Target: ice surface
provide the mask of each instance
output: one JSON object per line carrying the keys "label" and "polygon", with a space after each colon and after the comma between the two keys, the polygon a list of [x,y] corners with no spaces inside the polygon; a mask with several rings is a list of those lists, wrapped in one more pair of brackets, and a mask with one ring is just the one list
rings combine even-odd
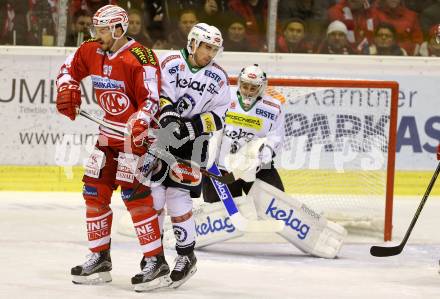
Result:
{"label": "ice surface", "polygon": [[[437,272],[440,255],[440,236],[438,232],[440,224],[440,200],[436,198],[429,199],[410,240],[409,244],[399,256],[387,258],[376,258],[369,255],[370,245],[381,241],[372,242],[371,238],[363,238],[361,243],[349,243],[344,246],[338,259],[330,260],[309,257],[274,235],[249,235],[235,241],[211,246],[197,252],[198,262],[198,273],[178,290],[166,290],[149,294],[139,294],[132,291],[129,279],[139,271],[140,252],[135,239],[114,233],[112,242],[113,282],[102,286],[84,286],[71,284],[70,268],[83,262],[87,253],[83,200],[80,193],[52,193],[0,192],[0,298],[175,298],[388,298],[440,298],[440,276]],[[395,199],[394,239],[396,243],[401,240],[421,198]],[[114,226],[126,211],[121,200],[116,196],[113,200]],[[175,253],[167,250],[167,260],[172,265]]]}

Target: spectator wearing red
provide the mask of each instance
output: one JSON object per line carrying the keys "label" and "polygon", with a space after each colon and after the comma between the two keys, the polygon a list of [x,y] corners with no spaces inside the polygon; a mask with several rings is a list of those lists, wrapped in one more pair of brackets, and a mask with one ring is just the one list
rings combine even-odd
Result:
{"label": "spectator wearing red", "polygon": [[260,46],[266,44],[266,37],[267,15],[267,8],[268,0],[229,0],[229,8],[234,12],[240,16],[245,20],[247,36],[252,48],[266,48]]}
{"label": "spectator wearing red", "polygon": [[347,26],[348,32],[347,37],[349,42],[359,51],[367,45],[373,43],[374,29],[374,21],[371,7],[368,0],[341,0],[340,2],[328,9],[328,19],[331,21],[338,20],[343,22]]}
{"label": "spectator wearing red", "polygon": [[428,56],[433,57],[440,57],[440,24],[434,24],[436,25],[432,26],[429,32],[427,40],[421,45],[418,55],[428,57]]}
{"label": "spectator wearing red", "polygon": [[348,31],[346,26],[343,22],[336,20],[329,24],[327,31],[327,37],[321,45],[318,51],[319,54],[335,54],[344,55],[353,54],[357,54],[353,49],[348,41],[347,37]]}
{"label": "spectator wearing red", "polygon": [[401,2],[401,0],[378,0],[375,7],[373,9],[373,14],[377,23],[389,23],[395,27],[397,34],[397,41],[401,47],[405,49],[408,55],[417,55],[420,45],[423,41],[423,34],[419,22],[417,13],[406,8]]}
{"label": "spectator wearing red", "polygon": [[57,35],[58,15],[57,7],[58,3],[58,0],[28,0],[29,8],[26,16],[28,32],[29,43],[33,45],[38,45],[53,46],[54,44],[55,36]]}
{"label": "spectator wearing red", "polygon": [[308,41],[306,27],[304,21],[297,19],[291,19],[284,24],[281,35],[277,39],[277,52],[286,53],[313,53],[313,47],[312,43]]}

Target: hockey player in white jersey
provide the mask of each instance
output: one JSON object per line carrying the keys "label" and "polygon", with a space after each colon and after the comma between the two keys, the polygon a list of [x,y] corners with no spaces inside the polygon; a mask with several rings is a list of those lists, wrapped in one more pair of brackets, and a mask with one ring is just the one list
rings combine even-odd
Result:
{"label": "hockey player in white jersey", "polygon": [[[167,136],[159,135],[158,142],[163,142],[171,154],[180,158],[200,163],[204,161],[206,153],[205,148],[207,137],[210,133],[223,129],[222,117],[229,105],[230,99],[229,82],[226,72],[213,60],[222,49],[223,38],[220,32],[216,27],[203,23],[194,25],[188,36],[187,48],[179,51],[172,51],[161,57],[161,82],[160,107],[161,111],[159,123],[166,132],[173,132]],[[175,266],[170,275],[172,283],[170,287],[178,287],[196,272],[196,258],[194,254],[195,240],[195,225],[192,213],[192,197],[200,197],[201,189],[201,175],[183,164],[166,161],[162,159],[156,172],[152,178],[152,193],[154,201],[154,208],[159,212],[159,223],[162,231],[165,205],[167,213],[171,217],[176,243],[177,256]],[[144,283],[138,285],[139,291],[152,289],[158,287],[155,280],[154,274],[158,268],[169,268],[165,260],[162,256],[157,258],[145,259],[141,264],[144,274],[139,277]],[[153,183],[160,182],[159,186]]]}
{"label": "hockey player in white jersey", "polygon": [[[238,77],[238,88],[231,88],[231,95],[233,99],[225,115],[223,135],[221,141],[221,147],[217,160],[221,172],[232,172],[236,178],[241,177],[236,182],[227,185],[241,212],[248,217],[276,220],[284,222],[284,226],[278,234],[306,253],[325,258],[333,258],[338,254],[346,234],[346,230],[341,226],[326,219],[319,213],[314,211],[298,200],[284,193],[283,185],[273,162],[276,153],[280,152],[284,134],[284,117],[282,105],[284,97],[272,89],[267,88],[267,76],[257,64],[243,68]],[[203,186],[203,193],[204,201],[212,204],[202,205],[195,210],[198,246],[204,246],[241,236],[243,232],[237,230],[231,223],[229,217],[224,208],[218,201],[227,199],[227,195],[224,191],[224,185],[221,189],[209,179],[204,179]],[[244,190],[247,195],[240,198]]]}
{"label": "hockey player in white jersey", "polygon": [[[273,160],[281,145],[284,134],[284,115],[282,107],[284,96],[273,89],[267,88],[267,77],[265,73],[257,64],[242,68],[238,78],[238,87],[231,88],[231,95],[232,101],[225,115],[225,121],[218,161],[218,166],[222,172],[226,172],[230,163],[238,163],[243,177],[244,173],[248,178],[238,180],[228,186],[233,197],[241,196],[243,191],[247,194],[252,186],[255,177],[283,191],[284,187],[277,171],[274,166]],[[228,162],[228,157],[237,152],[250,141],[260,138],[265,140],[260,149],[255,163],[241,163],[241,161],[232,159]],[[213,202],[220,201],[212,185],[209,178],[204,178],[203,185],[203,197],[205,202]]]}

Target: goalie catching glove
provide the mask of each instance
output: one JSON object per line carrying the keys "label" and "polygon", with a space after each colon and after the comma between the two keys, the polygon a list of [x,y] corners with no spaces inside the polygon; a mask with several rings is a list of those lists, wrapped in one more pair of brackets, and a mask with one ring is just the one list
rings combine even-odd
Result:
{"label": "goalie catching glove", "polygon": [[62,84],[58,87],[57,92],[56,106],[58,111],[62,114],[68,117],[72,120],[75,120],[76,116],[81,105],[81,93],[79,84],[75,81],[71,80],[71,81]]}

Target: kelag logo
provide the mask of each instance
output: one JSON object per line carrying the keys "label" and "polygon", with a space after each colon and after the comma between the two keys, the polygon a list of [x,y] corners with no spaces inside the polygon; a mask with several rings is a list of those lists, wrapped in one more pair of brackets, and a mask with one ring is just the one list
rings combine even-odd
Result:
{"label": "kelag logo", "polygon": [[235,231],[235,227],[231,224],[230,219],[229,217],[220,218],[212,220],[210,216],[207,216],[204,222],[197,224],[196,225],[196,232],[198,236],[203,236],[208,235],[208,234],[217,232],[226,231],[227,233],[231,233]]}
{"label": "kelag logo", "polygon": [[304,223],[299,219],[294,217],[294,210],[291,209],[287,211],[280,209],[275,206],[274,207],[275,199],[273,197],[270,203],[266,210],[265,214],[275,219],[284,221],[286,226],[299,233],[297,234],[298,238],[302,240],[306,238],[308,233],[310,229],[310,226]]}

